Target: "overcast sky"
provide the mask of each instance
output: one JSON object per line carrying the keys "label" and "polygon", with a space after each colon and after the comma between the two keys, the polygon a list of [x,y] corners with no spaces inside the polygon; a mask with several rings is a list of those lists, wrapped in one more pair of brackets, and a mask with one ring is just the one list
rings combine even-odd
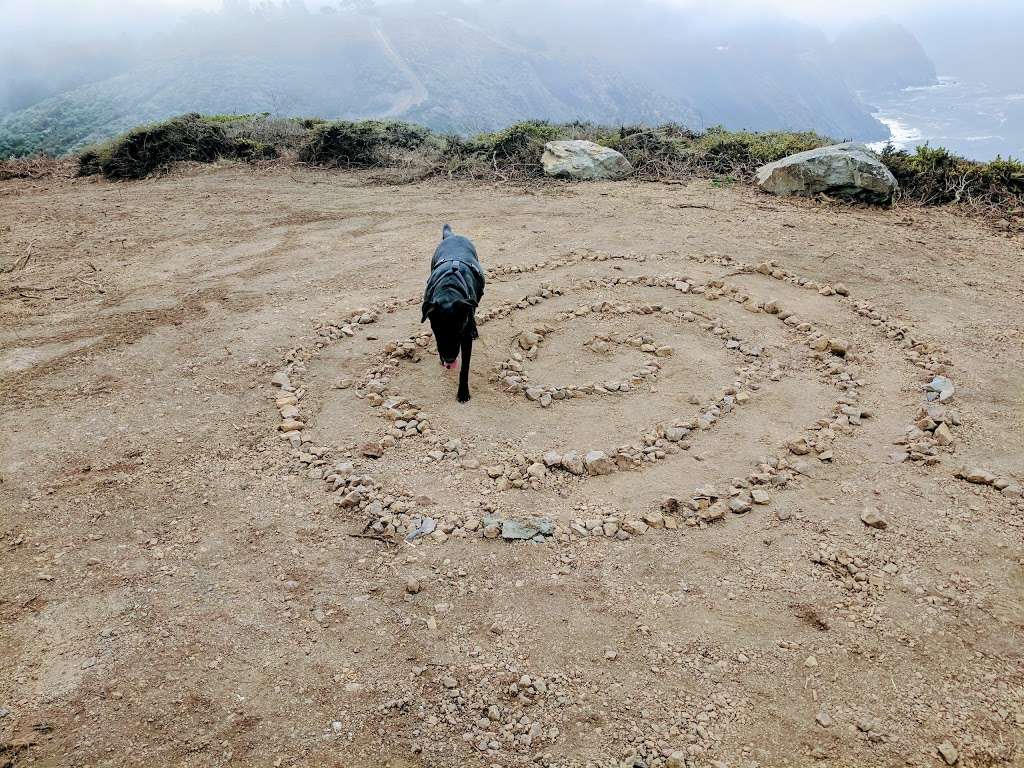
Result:
{"label": "overcast sky", "polygon": [[[854,2],[838,0],[714,0],[657,0],[675,5],[690,6],[702,6],[730,11],[772,11],[807,19],[840,21],[861,17],[883,15],[905,16],[918,12],[932,12],[944,8],[964,7],[963,0],[858,0]],[[0,0],[0,8],[9,20],[8,14],[23,18],[48,16],[53,12],[62,12],[76,17],[112,10],[147,13],[160,8],[185,8],[216,9],[221,6],[221,0]],[[983,14],[988,9],[1012,6],[1012,0],[971,0],[970,5],[975,12]],[[306,0],[308,6],[313,9],[331,0]]]}
{"label": "overcast sky", "polygon": [[[997,23],[1010,15],[1020,18],[1024,0],[930,0],[652,0],[657,2],[693,8],[703,21],[727,20],[733,21],[760,14],[782,15],[817,25],[830,32],[861,19],[885,16],[905,23],[913,29],[949,14],[974,22],[990,20]],[[149,31],[155,21],[160,25],[185,11],[194,9],[213,10],[221,8],[222,0],[0,0],[0,40],[16,47],[27,42],[25,35],[37,36],[40,41],[91,36],[103,32],[117,34]],[[313,11],[336,0],[305,0],[307,6]],[[576,4],[580,0],[549,0],[554,3]],[[378,0],[378,2],[399,2],[403,0]],[[501,0],[474,0],[479,3]]]}

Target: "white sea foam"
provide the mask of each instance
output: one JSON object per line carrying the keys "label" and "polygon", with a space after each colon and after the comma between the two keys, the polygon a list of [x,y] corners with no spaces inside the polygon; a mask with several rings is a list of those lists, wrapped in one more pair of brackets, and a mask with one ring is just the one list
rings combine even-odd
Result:
{"label": "white sea foam", "polygon": [[887,116],[882,113],[875,113],[873,116],[887,127],[890,133],[890,137],[887,141],[874,142],[868,146],[876,151],[881,151],[889,142],[898,149],[905,149],[914,147],[922,140],[923,136],[920,130],[907,125],[892,117]]}

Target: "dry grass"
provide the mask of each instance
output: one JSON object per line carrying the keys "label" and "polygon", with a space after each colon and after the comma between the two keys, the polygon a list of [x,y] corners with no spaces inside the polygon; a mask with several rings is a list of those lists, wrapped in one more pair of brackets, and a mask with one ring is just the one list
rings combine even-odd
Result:
{"label": "dry grass", "polygon": [[0,160],[0,180],[23,179],[68,178],[74,177],[77,167],[77,162],[75,158],[55,158],[44,155],[34,155],[26,157]]}

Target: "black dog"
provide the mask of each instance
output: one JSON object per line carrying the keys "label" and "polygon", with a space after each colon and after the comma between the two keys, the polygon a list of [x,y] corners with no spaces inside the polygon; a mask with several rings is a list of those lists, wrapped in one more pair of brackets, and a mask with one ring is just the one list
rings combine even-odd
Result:
{"label": "black dog", "polygon": [[485,278],[474,245],[468,238],[453,234],[450,226],[445,224],[442,231],[442,240],[435,252],[431,262],[431,271],[426,287],[422,308],[422,322],[429,318],[436,342],[441,363],[448,370],[456,365],[461,350],[462,359],[457,400],[464,403],[470,399],[469,374],[473,342],[478,335],[475,319],[475,311],[484,293]]}

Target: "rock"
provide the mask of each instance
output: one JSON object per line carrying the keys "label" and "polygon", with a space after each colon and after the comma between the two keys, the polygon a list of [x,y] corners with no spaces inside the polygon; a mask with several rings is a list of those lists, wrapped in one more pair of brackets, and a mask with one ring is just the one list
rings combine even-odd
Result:
{"label": "rock", "polygon": [[285,390],[290,390],[291,386],[289,376],[283,371],[278,371],[271,377],[271,384]]}
{"label": "rock", "polygon": [[667,357],[672,356],[674,351],[671,346],[662,346],[655,349],[656,356],[661,357]]}
{"label": "rock", "polygon": [[939,401],[944,403],[950,401],[953,397],[955,393],[955,387],[950,379],[942,376],[936,376],[926,387],[926,391],[937,394]]}
{"label": "rock", "polygon": [[546,175],[581,180],[622,180],[633,172],[632,166],[624,156],[615,150],[584,140],[569,140],[547,142],[541,161]]}
{"label": "rock", "polygon": [[527,540],[532,539],[539,534],[543,536],[552,535],[554,528],[553,523],[545,517],[526,521],[508,520],[501,521],[501,538],[508,540]]}
{"label": "rock", "polygon": [[519,346],[524,350],[528,350],[541,342],[542,338],[538,333],[528,331],[520,333],[518,340]]}
{"label": "rock", "polygon": [[790,452],[796,455],[807,455],[810,451],[810,449],[805,438],[801,437],[786,444]]}
{"label": "rock", "polygon": [[418,594],[421,590],[421,585],[419,581],[414,577],[409,576],[406,581],[405,589],[408,594]]}
{"label": "rock", "polygon": [[644,523],[651,528],[656,529],[662,529],[665,525],[665,521],[664,516],[660,513],[651,511],[646,513],[641,517]]}
{"label": "rock", "polygon": [[363,456],[376,459],[382,457],[384,453],[383,445],[379,442],[367,442],[360,447],[360,452]]}
{"label": "rock", "polygon": [[757,183],[762,190],[777,195],[813,196],[822,193],[841,198],[880,204],[890,204],[898,187],[897,181],[875,153],[863,144],[844,143],[802,152],[762,166],[757,172]]}
{"label": "rock", "polygon": [[963,472],[963,479],[970,483],[982,485],[992,485],[996,479],[994,475],[986,470],[979,468],[973,468]]}
{"label": "rock", "polygon": [[830,728],[834,722],[828,712],[823,709],[816,714],[815,721],[823,728]]}
{"label": "rock", "polygon": [[865,507],[860,516],[860,518],[865,525],[876,529],[885,530],[888,526],[887,520],[881,516],[880,511],[873,507]]}
{"label": "rock", "polygon": [[950,429],[946,423],[940,423],[933,433],[933,435],[936,442],[939,446],[950,446],[953,442],[953,436]]}
{"label": "rock", "polygon": [[959,759],[959,755],[958,751],[950,742],[946,741],[938,746],[937,751],[947,765],[955,765]]}
{"label": "rock", "polygon": [[561,466],[573,475],[583,475],[585,471],[584,462],[575,451],[564,454],[561,458]]}
{"label": "rock", "polygon": [[723,519],[724,517],[724,507],[718,503],[708,508],[700,511],[698,514],[701,519],[706,522],[711,522]]}
{"label": "rock", "polygon": [[752,509],[750,501],[743,497],[733,497],[729,502],[729,508],[732,513],[739,515],[745,514]]}
{"label": "rock", "polygon": [[301,421],[292,419],[292,420],[283,421],[279,426],[279,430],[284,433],[288,433],[301,431],[306,425]]}
{"label": "rock", "polygon": [[670,427],[665,430],[665,438],[671,442],[679,442],[686,436],[687,432],[686,428],[676,427]]}
{"label": "rock", "polygon": [[760,488],[756,488],[751,491],[752,502],[759,505],[765,505],[770,503],[770,494],[765,490]]}
{"label": "rock", "polygon": [[633,535],[642,535],[646,533],[649,527],[646,523],[640,520],[627,520],[623,522],[623,530]]}
{"label": "rock", "polygon": [[543,463],[548,468],[560,466],[562,461],[562,456],[554,451],[548,451],[543,456]]}
{"label": "rock", "polygon": [[615,462],[602,451],[591,450],[585,455],[583,462],[588,473],[592,475],[605,475],[613,473],[616,468]]}
{"label": "rock", "polygon": [[846,355],[849,350],[849,343],[846,339],[840,338],[833,338],[829,340],[829,351],[833,354],[842,357]]}
{"label": "rock", "polygon": [[353,490],[339,499],[336,503],[343,508],[353,508],[357,506],[362,502],[363,498],[362,494],[359,491]]}
{"label": "rock", "polygon": [[666,763],[667,768],[686,768],[687,764],[687,753],[683,751],[674,751],[668,757]]}
{"label": "rock", "polygon": [[436,530],[436,522],[433,518],[425,517],[416,528],[411,531],[406,537],[406,541],[412,541],[422,536],[428,535],[432,533]]}

